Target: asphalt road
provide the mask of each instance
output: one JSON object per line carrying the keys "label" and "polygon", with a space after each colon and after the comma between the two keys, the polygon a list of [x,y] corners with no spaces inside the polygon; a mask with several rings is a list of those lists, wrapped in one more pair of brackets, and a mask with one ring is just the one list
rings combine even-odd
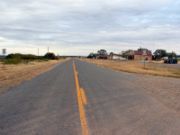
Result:
{"label": "asphalt road", "polygon": [[58,65],[54,69],[43,74],[12,89],[0,96],[0,135],[180,135],[180,117],[178,113],[168,108],[152,97],[136,87],[133,82],[134,75],[118,72],[98,67],[95,65],[75,60],[74,65],[72,60]]}

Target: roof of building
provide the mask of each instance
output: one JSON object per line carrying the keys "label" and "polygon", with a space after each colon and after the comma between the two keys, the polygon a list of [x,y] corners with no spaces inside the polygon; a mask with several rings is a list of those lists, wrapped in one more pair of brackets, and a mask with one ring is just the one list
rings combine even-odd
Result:
{"label": "roof of building", "polygon": [[112,52],[111,51],[110,56],[117,56],[122,57],[122,55],[121,54],[117,54]]}
{"label": "roof of building", "polygon": [[148,56],[152,56],[152,52],[149,50],[144,48],[140,48],[136,51],[134,51],[134,55],[141,55]]}

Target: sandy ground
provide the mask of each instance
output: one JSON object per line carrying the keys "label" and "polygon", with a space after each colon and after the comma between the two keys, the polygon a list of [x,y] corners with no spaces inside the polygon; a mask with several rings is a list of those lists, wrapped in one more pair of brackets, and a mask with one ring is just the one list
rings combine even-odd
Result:
{"label": "sandy ground", "polygon": [[63,60],[51,60],[53,61],[36,62],[32,62],[27,64],[9,65],[5,65],[1,63],[0,64],[0,93],[4,92],[6,90],[11,87],[15,86],[26,80],[29,80],[38,75],[49,70],[54,67],[57,63],[61,62]]}
{"label": "sandy ground", "polygon": [[180,78],[180,64],[173,65],[165,64],[155,63],[149,62],[145,64],[145,68],[144,66],[144,63],[139,61],[118,61],[106,60],[88,59],[81,59],[84,61],[96,64],[100,66],[110,68],[115,70],[127,72],[132,73],[148,74],[151,75],[162,76],[171,77]]}

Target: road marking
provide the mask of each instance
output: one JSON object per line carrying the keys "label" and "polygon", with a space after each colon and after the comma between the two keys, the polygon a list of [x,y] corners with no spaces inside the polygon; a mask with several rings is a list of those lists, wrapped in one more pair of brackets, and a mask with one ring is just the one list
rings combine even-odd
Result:
{"label": "road marking", "polygon": [[87,98],[85,92],[83,88],[80,88],[81,96],[82,100],[84,105],[87,105]]}
{"label": "road marking", "polygon": [[78,74],[75,63],[73,60],[73,67],[75,82],[77,92],[77,96],[79,111],[81,124],[82,130],[82,135],[89,135],[89,131],[87,123],[86,115],[84,105],[88,104],[87,103],[87,98],[86,98],[84,90],[81,88],[80,87],[78,76]]}

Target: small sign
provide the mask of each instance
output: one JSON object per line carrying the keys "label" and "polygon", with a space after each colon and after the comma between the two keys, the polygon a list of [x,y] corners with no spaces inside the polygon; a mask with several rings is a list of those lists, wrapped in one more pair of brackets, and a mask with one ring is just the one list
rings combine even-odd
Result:
{"label": "small sign", "polygon": [[6,49],[2,49],[2,54],[5,55],[6,55]]}

